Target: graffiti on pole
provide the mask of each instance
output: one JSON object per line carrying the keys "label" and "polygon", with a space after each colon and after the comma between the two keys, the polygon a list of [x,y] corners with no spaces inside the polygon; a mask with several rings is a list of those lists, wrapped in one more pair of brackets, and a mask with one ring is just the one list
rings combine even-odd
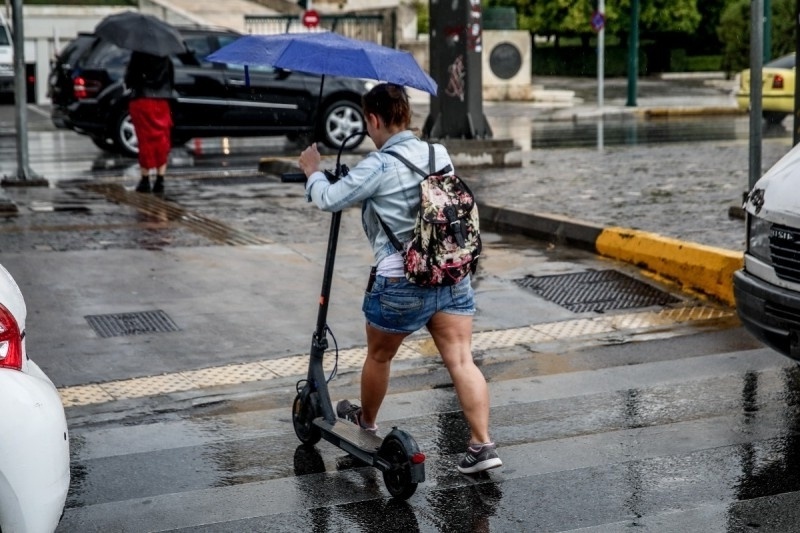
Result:
{"label": "graffiti on pole", "polygon": [[462,54],[457,56],[452,64],[448,66],[448,70],[449,76],[448,83],[445,89],[445,94],[451,97],[457,98],[463,102],[465,97],[465,90],[464,90],[466,74],[466,70]]}

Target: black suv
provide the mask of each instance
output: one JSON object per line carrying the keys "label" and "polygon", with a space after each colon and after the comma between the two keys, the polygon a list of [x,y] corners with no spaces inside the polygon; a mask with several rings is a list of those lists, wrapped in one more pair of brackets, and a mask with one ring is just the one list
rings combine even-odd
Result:
{"label": "black suv", "polygon": [[[173,102],[173,142],[176,146],[196,137],[233,137],[283,135],[304,143],[317,140],[336,150],[351,133],[366,130],[360,103],[361,95],[369,89],[369,81],[326,76],[320,93],[321,76],[267,67],[249,67],[246,72],[243,66],[208,62],[205,57],[238,38],[240,34],[227,30],[178,26],[189,52],[174,57],[176,98]],[[54,63],[50,78],[50,92],[53,103],[51,119],[57,127],[64,127],[89,136],[98,147],[130,156],[138,154],[138,144],[128,111],[128,97],[122,78],[131,53],[91,34],[81,34],[67,46]],[[351,139],[344,148],[352,149],[360,145],[365,136],[361,135]]]}

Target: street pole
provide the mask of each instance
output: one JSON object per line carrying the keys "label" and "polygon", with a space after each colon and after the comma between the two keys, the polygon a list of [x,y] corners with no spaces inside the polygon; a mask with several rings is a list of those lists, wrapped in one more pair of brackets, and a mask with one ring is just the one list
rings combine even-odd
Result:
{"label": "street pole", "polygon": [[762,139],[762,95],[763,25],[763,0],[751,0],[750,77],[749,153],[748,191],[752,189],[760,177],[762,163],[761,159]]}
{"label": "street pole", "polygon": [[627,101],[626,106],[633,107],[637,105],[636,97],[637,89],[638,65],[638,60],[639,38],[638,34],[639,20],[639,0],[633,0],[631,4],[631,17],[628,48],[628,82]]}
{"label": "street pole", "polygon": [[771,19],[772,21],[771,12],[771,0],[763,0],[764,18],[763,50],[763,62],[765,63],[771,60],[771,52],[772,48],[771,39]]}
{"label": "street pole", "polygon": [[[794,97],[793,137],[793,146],[800,143],[800,91],[795,90]],[[800,0],[796,0],[795,11],[795,32],[796,40],[795,45],[796,57],[800,57]]]}
{"label": "street pole", "polygon": [[[603,114],[604,100],[604,32],[605,25],[604,21],[598,32],[597,45],[597,89],[598,111],[597,134],[598,151],[603,151],[604,147],[604,118]],[[605,0],[598,0],[598,12],[603,21],[605,16]]]}
{"label": "street pole", "polygon": [[47,182],[34,174],[29,166],[27,115],[27,94],[26,85],[27,81],[24,54],[24,34],[22,10],[22,0],[12,0],[12,16],[14,56],[15,90],[14,96],[15,102],[15,124],[17,136],[17,170],[16,177],[12,178],[5,176],[2,182],[2,186],[15,185],[47,185]]}

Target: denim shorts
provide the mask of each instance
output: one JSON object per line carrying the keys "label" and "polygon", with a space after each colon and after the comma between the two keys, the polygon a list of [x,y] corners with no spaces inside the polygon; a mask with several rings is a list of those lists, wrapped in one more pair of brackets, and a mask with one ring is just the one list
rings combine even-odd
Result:
{"label": "denim shorts", "polygon": [[475,312],[474,293],[469,276],[454,285],[437,287],[420,287],[409,282],[405,277],[397,278],[388,278],[377,275],[370,291],[365,294],[362,307],[368,324],[378,329],[391,333],[412,333],[424,327],[436,312],[472,316]]}

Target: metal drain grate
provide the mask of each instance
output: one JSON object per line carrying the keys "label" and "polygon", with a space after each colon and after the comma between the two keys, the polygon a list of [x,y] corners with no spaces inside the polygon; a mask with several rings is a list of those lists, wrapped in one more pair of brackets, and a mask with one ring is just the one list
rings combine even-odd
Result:
{"label": "metal drain grate", "polygon": [[601,312],[618,309],[626,309],[679,302],[676,297],[614,270],[604,270],[535,277],[530,275],[514,280],[519,286],[531,289],[542,297],[576,313],[591,312]]}
{"label": "metal drain grate", "polygon": [[160,310],[150,311],[102,315],[93,315],[85,317],[89,324],[99,336],[105,338],[140,334],[179,331],[179,329],[166,313]]}

